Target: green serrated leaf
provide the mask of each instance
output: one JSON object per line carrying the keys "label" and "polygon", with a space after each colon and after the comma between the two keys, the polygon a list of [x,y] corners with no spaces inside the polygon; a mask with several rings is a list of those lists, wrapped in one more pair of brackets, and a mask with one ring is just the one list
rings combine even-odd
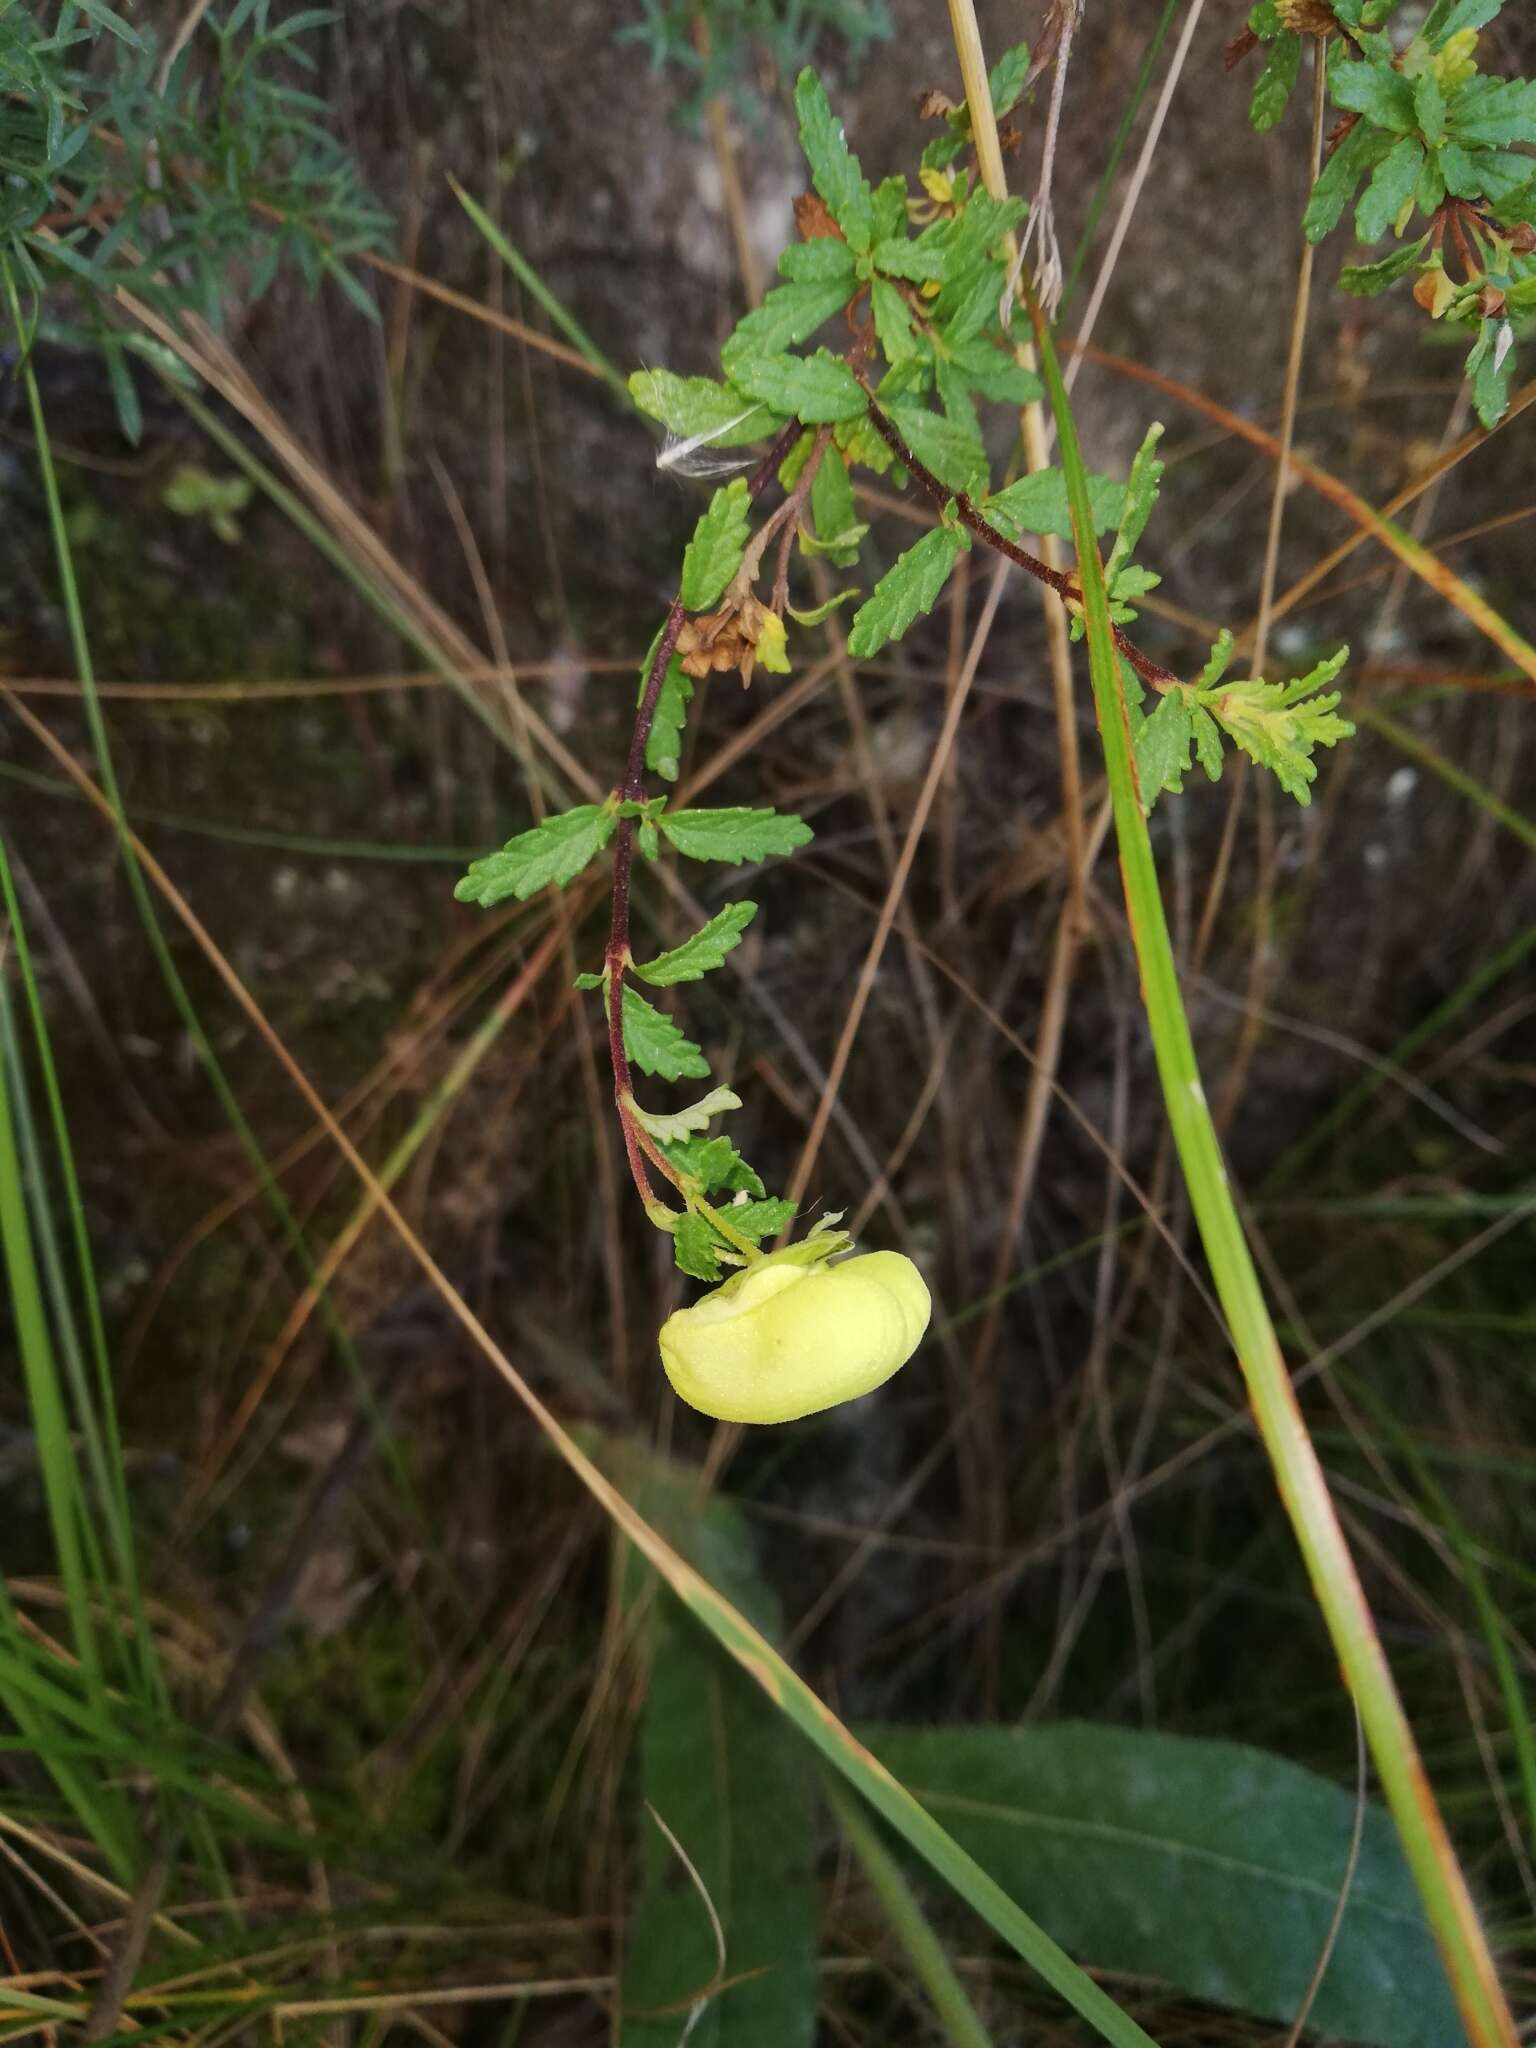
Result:
{"label": "green serrated leaf", "polygon": [[888,277],[918,283],[939,281],[945,274],[945,240],[930,229],[917,238],[893,237],[876,245],[871,257],[876,270]]}
{"label": "green serrated leaf", "polygon": [[[1031,473],[986,499],[980,508],[986,518],[1012,539],[1024,533],[1049,534],[1071,539],[1072,530],[1065,478],[1059,467]],[[1092,472],[1087,478],[1097,533],[1102,534],[1117,529],[1125,514],[1126,490],[1124,483]]]}
{"label": "green serrated leaf", "polygon": [[869,249],[873,236],[873,197],[858,161],[848,147],[842,123],[833,114],[819,77],[808,67],[800,73],[794,93],[801,143],[816,189],[838,223],[852,248],[860,254]]}
{"label": "green serrated leaf", "polygon": [[1484,319],[1480,325],[1479,336],[1467,357],[1466,374],[1471,383],[1474,405],[1483,426],[1491,431],[1508,407],[1510,377],[1515,366],[1514,329],[1507,319]]}
{"label": "green serrated leaf", "polygon": [[1182,775],[1188,765],[1192,728],[1189,700],[1183,687],[1172,687],[1161,696],[1152,714],[1145,719],[1135,738],[1135,758],[1144,811],[1150,812],[1160,792],[1178,793],[1182,788]]}
{"label": "green serrated leaf", "polygon": [[547,819],[539,825],[511,839],[501,850],[473,862],[454,890],[456,899],[489,907],[511,896],[523,901],[545,885],[564,886],[588,865],[607,843],[615,827],[615,816],[608,807],[588,804]]}
{"label": "green serrated leaf", "polygon": [[1219,729],[1203,705],[1191,700],[1190,707],[1191,730],[1196,760],[1212,782],[1220,780],[1223,764],[1223,751]]}
{"label": "green serrated leaf", "polygon": [[721,1210],[722,1217],[735,1232],[756,1244],[786,1228],[796,1214],[797,1204],[784,1198],[767,1198],[754,1201],[732,1203]]}
{"label": "green serrated leaf", "polygon": [[723,1276],[718,1257],[718,1251],[722,1241],[702,1216],[693,1211],[688,1211],[679,1217],[673,1233],[675,1263],[679,1269],[690,1276],[709,1283],[718,1282]]}
{"label": "green serrated leaf", "polygon": [[989,92],[995,117],[1000,120],[1012,110],[1021,96],[1030,69],[1031,53],[1028,43],[1019,42],[1003,52],[992,67],[988,76]]}
{"label": "green serrated leaf", "polygon": [[847,242],[838,236],[820,235],[810,240],[788,245],[779,255],[778,268],[785,278],[798,283],[844,283],[851,295],[854,283],[855,257]]}
{"label": "green serrated leaf", "polygon": [[1309,240],[1317,244],[1337,225],[1362,176],[1380,162],[1393,146],[1392,134],[1362,121],[1358,123],[1335,149],[1312,188],[1303,216],[1303,231]]}
{"label": "green serrated leaf", "polygon": [[1106,586],[1112,596],[1116,594],[1116,585],[1144,531],[1156,504],[1164,465],[1155,453],[1164,430],[1161,422],[1155,422],[1150,425],[1134,460],[1126,484],[1125,508],[1113,547],[1106,563],[1104,573]]}
{"label": "green serrated leaf", "polygon": [[[1502,148],[1514,144],[1536,144],[1536,80],[1481,78],[1470,81],[1452,100],[1445,118],[1450,132],[1465,146]],[[1426,73],[1417,83],[1434,82],[1432,73]]]}
{"label": "green serrated leaf", "polygon": [[888,417],[906,446],[940,481],[952,490],[969,492],[986,474],[986,453],[978,437],[946,417],[914,404],[901,404],[887,407]]}
{"label": "green serrated leaf", "polygon": [[664,370],[634,372],[627,385],[637,407],[682,439],[698,438],[712,447],[730,447],[760,440],[775,431],[781,422],[769,409],[730,385],[702,377],[681,377]]}
{"label": "green serrated leaf", "polygon": [[1301,35],[1281,29],[1270,43],[1266,63],[1254,86],[1249,109],[1250,125],[1259,133],[1267,133],[1282,116],[1299,74],[1302,46]]}
{"label": "green serrated leaf", "polygon": [[734,358],[731,371],[744,388],[786,415],[808,423],[826,424],[853,418],[865,410],[867,401],[863,390],[847,364],[823,348],[809,359],[785,354]]}
{"label": "green serrated leaf", "polygon": [[[811,489],[811,513],[817,541],[845,567],[857,557],[857,543],[849,545],[844,538],[860,526],[857,509],[847,468],[840,451],[834,446],[827,446],[813,481]],[[795,616],[803,623],[818,623],[797,612]]]}
{"label": "green serrated leaf", "polygon": [[734,864],[790,854],[814,836],[800,817],[762,808],[728,807],[711,809],[690,809],[663,813],[658,820],[660,830],[677,850],[689,858]]}
{"label": "green serrated leaf", "polygon": [[1389,63],[1344,60],[1343,52],[1348,46],[1341,38],[1339,58],[1330,64],[1328,78],[1330,96],[1336,105],[1362,115],[1369,122],[1398,136],[1407,136],[1418,126],[1412,82]]}
{"label": "green serrated leaf", "polygon": [[1021,405],[1039,400],[1043,395],[1043,385],[1034,373],[987,339],[977,338],[950,348],[948,355],[950,365],[970,389],[976,390],[990,400]]}
{"label": "green serrated leaf", "polygon": [[634,964],[633,972],[651,985],[664,986],[701,979],[705,973],[721,966],[727,956],[740,942],[745,929],[755,915],[758,907],[754,902],[744,900],[726,906],[685,942],[648,962]]}
{"label": "green serrated leaf", "polygon": [[622,1017],[625,1048],[630,1060],[646,1074],[669,1080],[707,1078],[710,1070],[699,1046],[688,1040],[677,1024],[626,983],[622,992]]}
{"label": "green serrated leaf", "polygon": [[1406,136],[1396,143],[1377,167],[1356,208],[1355,223],[1357,238],[1363,243],[1375,242],[1391,227],[1405,204],[1412,200],[1425,160],[1424,146],[1416,136]]}
{"label": "green serrated leaf", "polygon": [[892,565],[853,619],[848,640],[849,653],[856,659],[869,659],[891,640],[899,640],[918,617],[928,612],[935,603],[969,538],[958,528],[940,527],[927,534]]}
{"label": "green serrated leaf", "polygon": [[761,1197],[766,1191],[762,1180],[741,1155],[728,1137],[721,1135],[711,1138],[696,1136],[662,1146],[667,1158],[676,1169],[696,1182],[700,1193],[709,1196],[716,1191],[741,1192]]}
{"label": "green serrated leaf", "polygon": [[841,309],[847,295],[846,283],[835,278],[785,284],[770,291],[758,307],[744,316],[721,351],[721,363],[731,381],[751,393],[737,372],[740,362],[775,356],[805,341]]}
{"label": "green serrated leaf", "polygon": [[1304,676],[1284,685],[1257,679],[1200,690],[1200,699],[1222,730],[1259,766],[1273,773],[1284,789],[1303,805],[1310,803],[1310,786],[1317,773],[1313,753],[1318,746],[1330,747],[1354,732],[1354,725],[1336,715],[1339,693],[1314,694],[1336,677],[1348,656],[1346,647],[1315,666]]}
{"label": "green serrated leaf", "polygon": [[875,277],[870,286],[871,307],[879,346],[887,361],[893,365],[917,354],[918,346],[913,330],[911,316],[905,300],[895,286],[880,277]]}
{"label": "green serrated leaf", "polygon": [[1370,297],[1380,295],[1417,265],[1429,240],[1426,235],[1393,251],[1386,257],[1370,265],[1344,266],[1340,271],[1339,282],[1342,289],[1355,296]]}
{"label": "green serrated leaf", "polygon": [[708,609],[719,599],[741,565],[748,535],[750,502],[746,479],[738,477],[715,491],[685,551],[680,591],[685,609],[696,612]]}
{"label": "green serrated leaf", "polygon": [[678,1143],[707,1128],[708,1123],[716,1116],[741,1107],[740,1098],[729,1087],[717,1087],[698,1101],[675,1112],[661,1113],[647,1111],[635,1103],[633,1113],[649,1134],[663,1147]]}

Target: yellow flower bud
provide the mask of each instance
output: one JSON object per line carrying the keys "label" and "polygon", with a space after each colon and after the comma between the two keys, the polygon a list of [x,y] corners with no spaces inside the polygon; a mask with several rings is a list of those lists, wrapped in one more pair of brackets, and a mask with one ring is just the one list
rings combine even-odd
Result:
{"label": "yellow flower bud", "polygon": [[692,1407],[719,1420],[758,1423],[786,1422],[864,1395],[887,1381],[913,1353],[927,1328],[931,1309],[929,1293],[913,1261],[893,1252],[875,1252],[831,1265],[797,1263],[794,1247],[753,1264],[692,1306],[673,1313],[659,1334],[662,1362],[675,1392]]}

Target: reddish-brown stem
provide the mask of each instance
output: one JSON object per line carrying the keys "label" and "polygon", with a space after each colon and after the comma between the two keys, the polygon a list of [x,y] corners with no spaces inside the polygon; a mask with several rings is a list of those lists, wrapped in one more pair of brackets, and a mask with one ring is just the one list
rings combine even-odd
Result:
{"label": "reddish-brown stem", "polygon": [[[634,1185],[649,1210],[655,1202],[646,1163],[647,1156],[671,1173],[634,1118],[632,1077],[624,1041],[623,1016],[623,980],[630,956],[630,899],[636,820],[628,816],[619,818],[615,834],[610,929],[605,950],[608,1039],[616,1105]],[[621,802],[643,799],[646,749],[667,671],[686,617],[681,592],[672,601],[645,681],[632,730],[623,780],[615,793]],[[755,498],[767,488],[803,428],[795,420],[787,423],[748,482],[749,494]]]}
{"label": "reddish-brown stem", "polygon": [[[1053,568],[991,526],[965,492],[951,490],[911,452],[890,420],[871,399],[867,411],[872,424],[904,468],[908,470],[941,507],[953,500],[960,522],[988,546],[1052,589],[1066,601],[1081,604],[1080,591],[1075,577]],[[1139,677],[1162,692],[1179,683],[1181,678],[1148,657],[1118,628],[1114,629],[1115,644]]]}

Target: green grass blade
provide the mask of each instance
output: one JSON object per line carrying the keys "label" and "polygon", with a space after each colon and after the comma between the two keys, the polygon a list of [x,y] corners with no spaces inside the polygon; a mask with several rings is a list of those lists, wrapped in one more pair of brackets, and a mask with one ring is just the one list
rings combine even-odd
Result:
{"label": "green grass blade", "polygon": [[627,408],[632,404],[626,381],[545,284],[533,268],[459,182],[450,176],[448,181],[465,212],[491,248],[588,363],[610,384]]}

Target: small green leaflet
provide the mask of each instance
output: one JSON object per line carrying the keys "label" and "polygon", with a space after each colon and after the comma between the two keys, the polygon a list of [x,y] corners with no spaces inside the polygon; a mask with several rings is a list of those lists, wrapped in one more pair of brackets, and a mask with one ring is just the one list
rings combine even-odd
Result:
{"label": "small green leaflet", "polygon": [[1340,270],[1339,283],[1342,289],[1355,296],[1368,297],[1379,295],[1418,264],[1424,253],[1428,240],[1427,234],[1412,242],[1406,243],[1379,261],[1368,265],[1346,266]]}
{"label": "small green leaflet", "polygon": [[913,454],[949,489],[968,492],[986,472],[986,454],[978,438],[950,419],[916,405],[902,404],[887,408],[892,425]]}
{"label": "small green leaflet", "polygon": [[931,229],[913,240],[901,234],[876,245],[872,258],[876,270],[887,277],[913,282],[940,281],[945,273],[945,237],[937,235]]}
{"label": "small green leaflet", "polygon": [[1425,159],[1424,145],[1414,136],[1405,136],[1395,144],[1377,167],[1356,208],[1355,221],[1357,238],[1364,243],[1374,242],[1387,232],[1404,206],[1412,200]]}
{"label": "small green leaflet", "polygon": [[991,68],[988,79],[989,91],[995,117],[1000,120],[1012,110],[1021,96],[1030,70],[1031,55],[1028,43],[1020,42],[1005,51]]}
{"label": "small green leaflet", "polygon": [[[844,604],[858,599],[863,594],[860,588],[852,585],[829,598],[823,603],[811,609],[802,611],[792,606],[787,607],[789,616],[802,625],[811,627],[822,623]],[[818,543],[813,552],[831,553],[834,560],[843,558],[847,550],[827,550]],[[862,526],[853,530],[861,538],[868,529]]]}
{"label": "small green leaflet", "polygon": [[1337,225],[1361,177],[1383,159],[1393,146],[1392,134],[1362,122],[1358,123],[1335,149],[1313,187],[1303,217],[1303,230],[1308,240],[1318,243]]}
{"label": "small green leaflet", "polygon": [[[817,540],[841,566],[848,566],[855,560],[862,532],[846,464],[838,448],[828,445],[811,486],[811,512]],[[796,614],[805,623],[815,623],[813,619]]]}
{"label": "small green leaflet", "polygon": [[[1064,472],[1054,467],[1031,473],[985,500],[979,508],[985,517],[1013,539],[1022,533],[1049,534],[1068,539],[1073,535]],[[1096,533],[1103,534],[1117,529],[1125,514],[1126,486],[1096,472],[1087,477]]]}
{"label": "small green leaflet", "polygon": [[1317,773],[1312,754],[1316,746],[1332,746],[1355,731],[1352,723],[1336,715],[1339,693],[1316,694],[1338,674],[1348,656],[1347,647],[1317,665],[1305,676],[1285,685],[1257,680],[1218,686],[1203,695],[1216,722],[1251,759],[1274,774],[1284,789],[1304,806],[1310,802],[1310,785]]}
{"label": "small green leaflet", "polygon": [[543,823],[511,839],[501,850],[473,862],[454,890],[456,899],[489,907],[511,896],[523,900],[550,883],[561,887],[579,874],[607,843],[615,827],[615,815],[608,807],[588,804],[546,819]]}
{"label": "small green leaflet", "polygon": [[637,407],[682,439],[704,436],[709,446],[728,447],[763,439],[776,430],[780,422],[767,407],[731,386],[703,377],[682,377],[665,370],[634,372],[627,384]]}
{"label": "small green leaflet", "polygon": [[[648,768],[668,781],[676,781],[679,772],[682,734],[694,692],[693,682],[682,670],[680,658],[674,655],[668,664],[647,741],[646,760]],[[642,830],[641,847],[654,859],[654,848],[648,845]]]}
{"label": "small green leaflet", "polygon": [[708,1283],[718,1282],[723,1276],[717,1253],[723,1242],[701,1214],[691,1210],[679,1216],[674,1227],[674,1259],[679,1270],[692,1277]]}
{"label": "small green leaflet", "polygon": [[1043,385],[1035,374],[984,337],[963,342],[949,349],[949,364],[969,388],[980,391],[984,397],[995,401],[1023,405],[1043,397]]}
{"label": "small green leaflet", "polygon": [[837,236],[821,235],[807,241],[788,244],[777,259],[780,272],[787,280],[800,283],[845,282],[850,295],[854,288],[854,255],[846,241]]}
{"label": "small green leaflet", "polygon": [[1182,775],[1188,764],[1193,725],[1189,695],[1181,686],[1167,690],[1150,716],[1145,719],[1135,738],[1135,760],[1144,809],[1149,811],[1159,792],[1178,793],[1182,788]]}
{"label": "small green leaflet", "polygon": [[1454,97],[1447,118],[1448,127],[1461,143],[1470,147],[1536,143],[1536,81],[1490,78],[1471,79]]}
{"label": "small green leaflet", "polygon": [[1486,319],[1481,322],[1479,336],[1466,360],[1466,373],[1472,384],[1474,405],[1482,424],[1491,430],[1508,406],[1509,382],[1515,363],[1512,324],[1507,320]]}
{"label": "small green leaflet", "polygon": [[798,1204],[783,1198],[767,1198],[743,1203],[733,1203],[720,1209],[721,1216],[736,1232],[756,1244],[766,1237],[775,1235],[792,1221]]}
{"label": "small green leaflet", "polygon": [[696,1181],[700,1191],[707,1195],[717,1190],[740,1191],[759,1197],[766,1193],[762,1180],[742,1157],[729,1138],[722,1135],[711,1138],[696,1136],[664,1144],[662,1148],[671,1164],[681,1173]]}
{"label": "small green leaflet", "polygon": [[741,901],[727,906],[682,944],[645,963],[635,963],[633,972],[653,986],[668,986],[701,979],[705,973],[721,966],[729,953],[740,943],[744,930],[756,914],[757,905],[750,901]]}
{"label": "small green leaflet", "polygon": [[1155,452],[1164,430],[1162,423],[1152,422],[1133,461],[1126,487],[1125,508],[1114,545],[1105,566],[1105,583],[1113,596],[1119,577],[1138,543],[1156,504],[1163,467]]}
{"label": "small green leaflet", "polygon": [[732,382],[741,383],[737,368],[743,360],[776,354],[807,339],[842,307],[848,294],[846,282],[835,279],[787,283],[770,291],[758,307],[744,316],[722,350],[721,362]]}
{"label": "small green leaflet", "polygon": [[1249,121],[1257,133],[1265,133],[1275,125],[1283,113],[1299,73],[1303,38],[1294,32],[1281,30],[1270,44],[1264,68],[1255,84],[1250,104]]}
{"label": "small green leaflet", "polygon": [[889,363],[893,364],[919,354],[919,346],[913,331],[911,317],[906,303],[896,286],[877,276],[871,283],[871,307],[880,348]]}
{"label": "small green leaflet", "polygon": [[1329,93],[1336,105],[1363,115],[1365,119],[1402,137],[1409,134],[1418,126],[1413,83],[1390,64],[1343,60],[1343,52],[1347,45],[1341,40],[1337,46],[1341,54],[1329,67]]}
{"label": "small green leaflet", "polygon": [[842,123],[833,115],[824,89],[816,73],[808,67],[800,72],[794,93],[801,143],[816,189],[838,223],[852,248],[861,254],[870,248],[873,235],[873,198],[858,161],[848,147]]}
{"label": "small green leaflet", "polygon": [[788,855],[814,837],[810,829],[798,816],[761,808],[731,807],[714,809],[690,809],[662,813],[657,821],[660,830],[679,853],[691,858],[735,864],[761,861],[770,857]]}
{"label": "small green leaflet", "polygon": [[706,610],[718,600],[741,565],[748,534],[750,503],[746,479],[738,477],[715,491],[684,554],[681,593],[685,609],[696,612]]}
{"label": "small green leaflet", "polygon": [[647,1112],[636,1103],[633,1113],[652,1138],[664,1147],[684,1141],[695,1133],[703,1131],[715,1116],[741,1107],[740,1098],[729,1087],[717,1087],[697,1102],[672,1113]]}
{"label": "small green leaflet", "polygon": [[899,640],[918,617],[930,611],[950,575],[959,554],[969,547],[969,537],[962,529],[945,526],[934,529],[898,558],[851,621],[848,650],[855,659],[869,659],[891,640]]}
{"label": "small green leaflet", "polygon": [[863,390],[847,364],[823,348],[807,359],[786,354],[742,355],[732,358],[732,372],[744,389],[786,415],[808,423],[832,423],[852,418],[864,411],[867,402]]}
{"label": "small green leaflet", "polygon": [[699,1047],[687,1039],[673,1020],[656,1009],[627,983],[623,988],[622,1013],[625,1048],[628,1057],[647,1074],[668,1080],[708,1077],[709,1069]]}

